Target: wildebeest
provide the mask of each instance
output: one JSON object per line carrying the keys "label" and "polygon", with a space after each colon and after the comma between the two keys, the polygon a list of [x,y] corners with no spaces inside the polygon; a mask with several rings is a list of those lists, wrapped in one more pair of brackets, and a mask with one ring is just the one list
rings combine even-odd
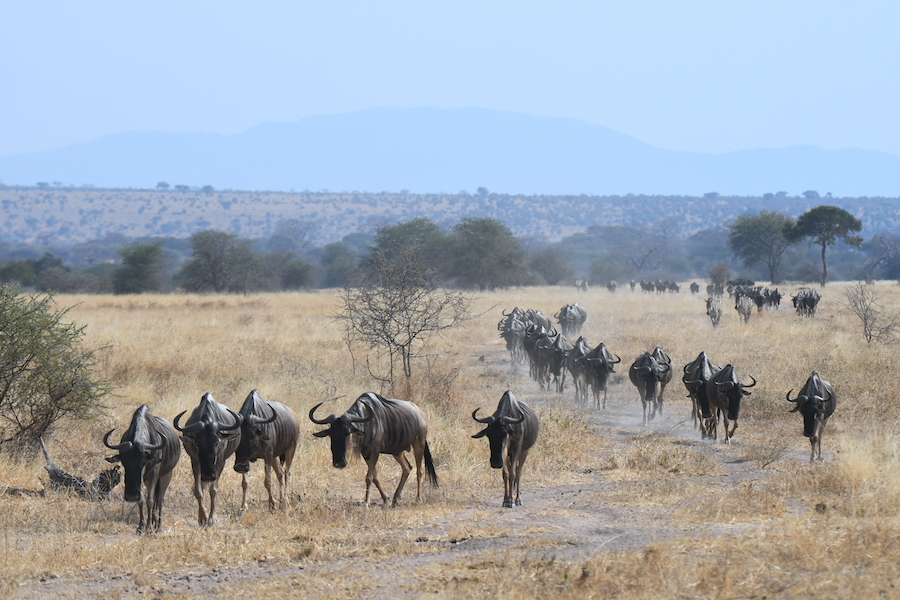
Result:
{"label": "wildebeest", "polygon": [[[241,416],[215,401],[211,394],[205,393],[201,399],[200,403],[193,411],[183,427],[178,422],[187,411],[180,413],[173,421],[174,428],[181,433],[181,440],[186,452],[190,457],[194,481],[193,492],[198,504],[198,523],[212,525],[215,521],[215,512],[217,491],[216,486],[227,460],[236,450],[240,441],[240,428],[243,420]],[[210,500],[209,513],[205,511],[203,503],[204,488],[208,488]]]}
{"label": "wildebeest", "polygon": [[744,323],[748,323],[752,312],[753,302],[750,297],[739,293],[735,298],[735,309],[743,320]]}
{"label": "wildebeest", "polygon": [[603,391],[602,410],[607,408],[607,391],[609,374],[614,373],[614,365],[621,362],[621,358],[614,354],[601,342],[597,347],[591,350],[585,355],[578,358],[584,365],[587,384],[591,387],[597,410],[601,408],[600,392]]}
{"label": "wildebeest", "polygon": [[472,414],[473,420],[488,425],[482,430],[471,437],[475,438],[488,437],[490,449],[490,464],[492,468],[501,469],[504,483],[504,494],[503,507],[510,508],[521,505],[520,490],[520,483],[523,466],[529,451],[536,441],[539,433],[539,423],[537,417],[529,407],[515,398],[511,391],[507,390],[503,395],[494,414],[484,418],[477,417],[478,408]]}
{"label": "wildebeest", "polygon": [[576,303],[572,304],[568,304],[561,308],[554,316],[559,324],[563,336],[570,337],[579,334],[587,318],[587,311],[582,307]]}
{"label": "wildebeest", "polygon": [[138,502],[139,520],[138,532],[152,532],[160,530],[162,508],[166,490],[171,480],[174,468],[180,458],[181,448],[177,433],[166,420],[153,416],[147,405],[142,405],[134,412],[131,423],[118,444],[114,445],[109,442],[109,438],[115,429],[108,431],[103,438],[103,443],[107,448],[118,451],[118,455],[105,459],[110,462],[120,462],[125,469],[125,482],[124,499],[128,502]]}
{"label": "wildebeest", "polygon": [[549,331],[549,330],[553,329],[551,319],[539,310],[527,309],[525,312],[526,317],[535,325],[542,327]]}
{"label": "wildebeest", "polygon": [[699,284],[695,282],[691,282],[690,285],[690,290],[691,294],[695,294],[699,293],[700,289],[700,288]]}
{"label": "wildebeest", "polygon": [[821,298],[817,291],[813,289],[807,289],[799,292],[796,296],[792,296],[792,302],[797,314],[808,317],[814,317],[817,310],[817,306]]}
{"label": "wildebeest", "polygon": [[[753,384],[745,384],[740,381],[733,366],[729,364],[711,377],[707,383],[707,396],[713,418],[708,429],[708,434],[713,438],[717,438],[718,415],[722,415],[725,434],[725,442],[728,443],[738,426],[737,422],[740,411],[742,397],[751,395],[746,389],[756,385],[756,380],[750,375]],[[733,422],[729,431],[729,421]]]}
{"label": "wildebeest", "polygon": [[299,421],[294,411],[282,403],[264,400],[256,390],[252,390],[245,400],[239,413],[242,418],[240,442],[235,452],[234,470],[242,474],[242,511],[247,509],[248,474],[250,469],[250,463],[262,458],[264,462],[264,485],[267,491],[270,509],[274,511],[276,504],[272,493],[270,471],[274,469],[280,488],[279,503],[284,508],[286,495],[290,492],[290,470],[299,436]]}
{"label": "wildebeest", "polygon": [[720,323],[723,311],[722,302],[718,297],[709,297],[706,301],[706,312],[710,319],[714,328],[717,328]]}
{"label": "wildebeest", "polygon": [[584,292],[588,291],[589,285],[587,280],[577,279],[575,281],[575,286],[576,290]]}
{"label": "wildebeest", "polygon": [[833,413],[836,407],[837,401],[835,392],[829,382],[821,379],[816,371],[813,371],[795,400],[790,398],[791,389],[786,396],[787,401],[796,403],[796,407],[789,412],[800,412],[804,421],[804,436],[810,438],[811,448],[810,462],[821,461],[821,443],[825,425],[828,419]]}
{"label": "wildebeest", "polygon": [[566,357],[566,368],[572,376],[573,383],[575,390],[576,401],[583,402],[587,402],[587,389],[588,383],[587,366],[585,362],[580,360],[588,355],[593,349],[582,335],[576,341],[573,348],[568,353]]}
{"label": "wildebeest", "polygon": [[692,417],[694,426],[699,426],[703,438],[708,437],[708,428],[713,422],[713,416],[707,396],[707,383],[714,374],[721,370],[718,366],[712,363],[705,352],[701,352],[695,360],[685,365],[683,369],[684,373],[682,380],[688,392],[688,397],[692,399]]}
{"label": "wildebeest", "polygon": [[643,426],[655,417],[657,410],[662,415],[663,395],[666,384],[672,380],[671,358],[658,346],[652,353],[646,352],[637,358],[629,369],[629,377],[631,381],[637,388],[642,402],[643,414]]}
{"label": "wildebeest", "polygon": [[380,454],[391,454],[400,465],[402,470],[401,478],[392,500],[393,507],[400,501],[402,491],[412,467],[404,452],[412,451],[416,465],[417,485],[417,499],[421,498],[423,458],[429,482],[437,488],[438,480],[427,439],[428,423],[426,416],[417,405],[409,401],[385,398],[373,392],[366,392],[359,397],[344,414],[338,417],[333,414],[324,419],[316,419],[314,413],[322,403],[317,404],[309,412],[309,418],[314,424],[329,425],[328,429],[316,432],[315,437],[330,437],[333,466],[337,468],[347,467],[348,440],[351,440],[352,451],[359,454],[367,463],[366,488],[364,503],[368,506],[371,483],[375,484],[386,506],[388,499],[378,479],[376,466]]}
{"label": "wildebeest", "polygon": [[528,324],[524,311],[516,307],[509,313],[503,312],[504,319],[498,321],[498,328],[500,335],[504,339],[514,365],[520,364],[525,361],[524,340],[526,331]]}

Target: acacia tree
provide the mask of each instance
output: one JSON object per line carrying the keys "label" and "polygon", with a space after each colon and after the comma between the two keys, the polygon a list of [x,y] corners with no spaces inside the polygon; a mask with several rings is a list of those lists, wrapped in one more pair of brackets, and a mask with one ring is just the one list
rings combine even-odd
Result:
{"label": "acacia tree", "polygon": [[770,282],[776,284],[781,282],[781,261],[783,256],[793,243],[788,236],[795,222],[788,216],[775,211],[762,211],[757,215],[741,215],[729,226],[728,243],[733,253],[742,260],[744,265],[749,267],[761,263],[766,265],[770,274]]}
{"label": "acacia tree", "polygon": [[526,281],[525,253],[520,244],[510,229],[500,221],[490,218],[466,218],[453,227],[453,239],[451,243],[453,259],[451,273],[463,287],[475,287],[482,290],[521,284]]}
{"label": "acacia tree", "polygon": [[116,294],[135,294],[160,291],[164,288],[161,275],[162,261],[162,250],[161,242],[129,245],[122,248],[119,253],[123,261],[113,274],[113,286]]}
{"label": "acacia tree", "polygon": [[191,237],[192,256],[185,265],[181,273],[182,286],[189,292],[246,292],[251,288],[259,266],[259,261],[247,240],[239,239],[236,234],[211,230],[194,233]]}
{"label": "acacia tree", "polygon": [[862,247],[862,238],[851,233],[861,231],[862,227],[861,221],[842,208],[831,206],[823,205],[811,209],[799,217],[795,225],[788,233],[788,238],[792,241],[799,241],[803,239],[809,239],[811,243],[821,244],[822,273],[820,285],[824,287],[827,280],[827,273],[826,250],[827,246],[834,246],[839,240],[856,247]]}
{"label": "acacia tree", "polygon": [[65,322],[68,309],[56,310],[52,295],[33,295],[19,294],[12,285],[0,286],[0,400],[0,447],[22,449],[32,446],[51,426],[64,417],[91,418],[102,409],[101,399],[111,391],[108,382],[93,377],[93,370],[97,361],[97,351],[81,347],[85,327]]}
{"label": "acacia tree", "polygon": [[366,276],[361,276],[342,290],[340,311],[332,318],[344,328],[344,338],[351,350],[353,342],[361,342],[386,354],[388,361],[388,374],[383,376],[369,373],[394,388],[399,369],[409,382],[412,372],[413,359],[418,357],[431,339],[446,329],[456,326],[468,318],[470,299],[466,294],[439,289],[431,273],[419,260],[414,248],[400,252],[390,261],[383,255],[375,256],[373,268]]}

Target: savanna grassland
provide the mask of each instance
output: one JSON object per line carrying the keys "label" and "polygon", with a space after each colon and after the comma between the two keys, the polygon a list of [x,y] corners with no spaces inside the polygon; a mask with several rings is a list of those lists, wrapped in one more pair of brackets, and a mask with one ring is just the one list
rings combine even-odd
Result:
{"label": "savanna grassland", "polygon": [[[342,412],[364,391],[386,392],[367,374],[365,348],[350,353],[330,315],[337,311],[337,294],[331,291],[239,296],[144,295],[138,296],[57,296],[75,322],[87,325],[87,344],[105,347],[99,372],[116,386],[104,417],[92,422],[67,422],[48,435],[47,445],[57,465],[88,478],[107,467],[101,437],[115,426],[115,441],[140,403],[167,419],[196,406],[205,391],[236,411],[251,390],[291,406],[302,419],[289,508],[269,512],[259,462],[251,468],[251,508],[240,514],[240,477],[228,465],[219,486],[218,524],[198,528],[188,459],[183,454],[166,497],[161,534],[136,536],[136,513],[116,489],[110,502],[99,504],[48,490],[46,498],[0,496],[0,595],[16,597],[256,597],[269,594],[309,597],[564,598],[847,598],[900,597],[900,476],[895,345],[866,345],[858,319],[842,306],[843,284],[828,285],[815,319],[797,317],[789,305],[756,315],[744,326],[726,298],[723,326],[713,331],[700,296],[593,291],[579,294],[567,287],[508,289],[476,297],[471,320],[432,343],[414,366],[414,379],[395,396],[416,401],[427,414],[440,488],[424,487],[420,502],[411,476],[399,508],[363,507],[364,465],[358,460],[342,471],[332,468],[328,443],[311,435],[318,428],[305,417],[312,405],[325,401],[317,416]],[[576,300],[590,313],[583,333],[592,345],[602,341],[624,360],[611,382],[607,412],[575,404],[570,384],[563,395],[541,391],[523,368],[513,369],[496,328],[503,309],[534,308],[549,314]],[[524,469],[521,508],[503,510],[500,474],[487,466],[487,442],[470,438],[480,428],[470,417],[476,407],[491,411],[506,388],[537,410],[542,434]],[[703,350],[721,367],[732,362],[745,382],[752,374],[759,382],[745,402],[732,445],[701,440],[690,420],[690,407],[680,380],[681,368]],[[784,393],[801,387],[813,369],[835,386],[840,404],[823,437],[824,464],[809,465],[809,445]],[[666,392],[665,412],[644,429],[636,391],[627,378],[627,364],[658,344],[672,356],[677,375]],[[47,478],[41,456],[23,460],[0,455],[0,486],[40,489]],[[400,471],[392,457],[378,462],[386,489],[394,490]],[[886,307],[900,308],[900,286],[878,283]]]}

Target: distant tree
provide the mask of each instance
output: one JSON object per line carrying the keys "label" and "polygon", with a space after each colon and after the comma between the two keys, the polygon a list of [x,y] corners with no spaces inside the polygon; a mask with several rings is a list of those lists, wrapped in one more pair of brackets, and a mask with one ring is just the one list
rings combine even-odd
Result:
{"label": "distant tree", "polygon": [[731,271],[731,265],[726,262],[716,262],[708,272],[710,280],[713,285],[724,289],[730,277]]}
{"label": "distant tree", "polygon": [[214,193],[214,187],[210,185],[206,185],[201,188],[201,193],[203,193],[208,196]]}
{"label": "distant tree", "polygon": [[166,190],[170,187],[169,183],[168,183],[164,181],[161,181],[157,183],[156,188],[160,190]]}
{"label": "distant tree", "polygon": [[286,252],[299,251],[303,251],[312,245],[311,236],[316,224],[312,221],[305,221],[297,219],[287,219],[278,222],[271,238],[266,243],[266,248],[271,251],[281,251]]}
{"label": "distant tree", "polygon": [[782,257],[792,244],[788,237],[790,229],[795,225],[793,219],[781,213],[773,211],[762,211],[757,215],[741,215],[729,226],[728,242],[733,253],[748,267],[762,263],[768,268],[771,282],[776,285],[781,282],[781,265]]}
{"label": "distant tree", "polygon": [[283,289],[290,290],[306,289],[315,287],[316,282],[315,267],[313,264],[297,259],[292,259],[285,264],[281,272],[281,282]]}
{"label": "distant tree", "polygon": [[94,375],[98,351],[83,347],[84,328],[68,322],[68,309],[57,309],[52,295],[32,296],[18,293],[13,286],[0,286],[0,378],[0,447],[21,450],[33,448],[49,428],[65,417],[88,418],[97,416],[102,408],[101,400],[110,392],[110,384]]}
{"label": "distant tree", "polygon": [[485,187],[478,187],[476,191],[476,193],[480,196],[484,197],[488,195],[489,194],[489,190]]}
{"label": "distant tree", "polygon": [[816,199],[820,198],[820,196],[818,192],[814,190],[807,190],[802,193],[803,197],[807,199]]}
{"label": "distant tree", "polygon": [[862,222],[845,210],[834,206],[822,205],[809,210],[798,218],[794,227],[789,230],[788,237],[791,241],[799,241],[803,239],[809,239],[811,243],[820,244],[821,250],[822,269],[820,284],[824,287],[828,276],[826,257],[826,246],[834,246],[839,240],[856,247],[861,247],[863,238],[851,234],[862,230]]}
{"label": "distant tree", "polygon": [[703,199],[709,199],[707,200],[715,199],[719,197],[719,193],[712,191],[714,192],[710,192],[704,193]]}
{"label": "distant tree", "polygon": [[185,192],[189,190],[191,188],[187,185],[182,184],[178,184],[174,186],[174,189],[180,192]]}
{"label": "distant tree", "polygon": [[320,262],[323,272],[322,285],[327,288],[334,287],[345,287],[357,273],[359,258],[349,245],[343,242],[334,242],[323,247],[324,252]]}
{"label": "distant tree", "polygon": [[206,230],[191,235],[192,255],[183,268],[179,278],[185,290],[191,292],[237,292],[242,293],[252,290],[257,268],[259,262],[248,241],[240,239],[236,234],[211,230]]}
{"label": "distant tree", "polygon": [[38,188],[43,189],[47,188],[50,185],[46,182],[37,182],[37,184],[36,184]]}
{"label": "distant tree", "polygon": [[564,251],[555,247],[548,247],[533,254],[529,262],[529,267],[531,271],[539,275],[544,282],[549,285],[556,285],[564,282],[571,283],[575,273],[574,269],[566,256]]}
{"label": "distant tree", "polygon": [[119,294],[133,294],[149,292],[157,292],[163,290],[162,271],[162,250],[161,241],[147,244],[136,244],[124,246],[119,252],[122,261],[114,273],[113,277],[114,293]]}
{"label": "distant tree", "polygon": [[16,283],[24,287],[33,285],[36,277],[33,260],[21,259],[14,259],[7,262],[0,267],[0,283]]}
{"label": "distant tree", "polygon": [[763,199],[766,200],[773,200],[775,199],[775,195],[772,193],[766,193],[763,195]]}
{"label": "distant tree", "polygon": [[447,232],[429,219],[420,217],[405,222],[379,227],[375,234],[369,257],[362,266],[368,270],[375,268],[376,258],[391,261],[410,251],[414,250],[420,263],[438,274],[445,270],[445,263],[450,237]]}
{"label": "distant tree", "polygon": [[453,227],[451,275],[456,277],[459,285],[484,290],[521,284],[526,281],[525,254],[518,240],[507,226],[496,219],[471,217],[464,219]]}
{"label": "distant tree", "polygon": [[784,191],[780,191],[775,194],[775,198],[781,199],[785,198],[788,196],[788,192]]}
{"label": "distant tree", "polygon": [[102,282],[98,276],[81,271],[73,271],[67,267],[53,267],[43,270],[36,276],[34,286],[38,292],[74,293],[101,293],[102,289]]}

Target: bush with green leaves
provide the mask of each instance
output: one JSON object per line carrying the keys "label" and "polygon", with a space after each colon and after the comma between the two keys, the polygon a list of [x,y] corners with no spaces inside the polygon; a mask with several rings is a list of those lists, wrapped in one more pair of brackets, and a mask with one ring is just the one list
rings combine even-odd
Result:
{"label": "bush with green leaves", "polygon": [[103,408],[102,400],[110,391],[109,383],[94,376],[99,349],[83,348],[84,327],[65,321],[69,308],[56,308],[51,294],[39,295],[20,294],[13,285],[2,285],[0,289],[0,449],[19,451],[34,445],[47,430],[61,419],[68,417],[85,419],[97,416]]}

